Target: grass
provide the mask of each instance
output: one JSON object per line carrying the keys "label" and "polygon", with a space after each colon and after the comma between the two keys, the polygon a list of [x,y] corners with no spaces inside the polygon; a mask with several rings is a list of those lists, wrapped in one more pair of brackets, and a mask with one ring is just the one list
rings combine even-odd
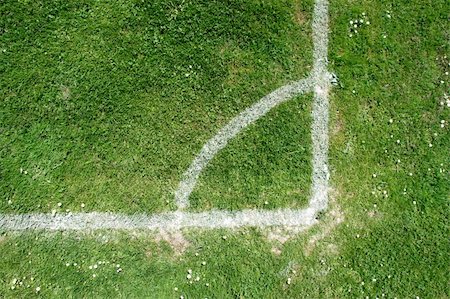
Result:
{"label": "grass", "polygon": [[[146,1],[85,1],[20,2],[8,1],[2,4],[1,69],[1,105],[0,192],[5,195],[0,204],[0,211],[10,212],[51,211],[61,201],[63,210],[77,211],[84,202],[86,211],[159,212],[174,208],[173,195],[181,176],[205,142],[233,117],[271,91],[291,81],[306,77],[311,67],[312,48],[310,35],[311,1]],[[268,199],[277,207],[293,204],[291,200],[271,194]],[[249,186],[252,191],[251,203],[262,202],[256,186]],[[261,181],[273,182],[278,179],[269,172],[259,174]],[[286,182],[274,182],[265,186],[280,188]],[[207,176],[208,192],[217,187]],[[247,193],[235,193],[227,196],[245,198]],[[273,172],[280,172],[282,165],[273,165]],[[283,151],[282,144],[277,144],[273,151]],[[306,159],[310,154],[297,156],[300,162]],[[233,171],[230,166],[223,171]],[[294,175],[292,182],[299,182]],[[247,176],[255,171],[250,169]]]}
{"label": "grass", "polygon": [[[66,233],[43,234],[30,232],[25,234],[4,233],[0,238],[0,297],[77,297],[178,298],[182,295],[187,298],[377,298],[450,298],[449,278],[448,231],[450,182],[448,158],[450,109],[446,105],[445,95],[449,93],[448,77],[444,73],[449,71],[448,17],[450,8],[445,1],[407,1],[377,0],[367,1],[333,0],[330,4],[330,69],[338,75],[340,85],[333,88],[331,97],[330,158],[331,177],[333,189],[329,211],[323,214],[319,225],[299,234],[282,245],[267,241],[266,232],[250,228],[234,231],[186,231],[185,236],[190,244],[184,253],[179,255],[165,242],[156,242],[154,237],[138,232],[132,234],[104,232],[77,235]],[[263,118],[240,139],[233,141],[232,147],[213,163],[219,164],[233,158],[232,153],[272,124]],[[350,21],[361,17],[364,12],[371,24],[362,27],[350,38]],[[275,117],[289,113],[287,106],[273,112],[275,124],[282,121]],[[110,262],[94,271],[88,268],[99,261]],[[215,164],[208,171],[211,177],[220,179]],[[289,103],[289,107],[298,107],[304,102],[300,99]],[[192,268],[193,284],[185,277]],[[114,272],[116,262],[124,270],[120,273]],[[2,162],[11,158],[2,151]],[[2,142],[13,139],[2,134]],[[197,275],[201,278],[199,282],[194,282]]]}
{"label": "grass", "polygon": [[203,176],[199,181],[197,189],[190,197],[191,207],[197,210],[204,210],[214,207],[237,210],[245,208],[278,208],[283,201],[283,207],[297,207],[306,206],[309,198],[311,181],[311,171],[310,162],[311,156],[310,119],[312,98],[308,96],[296,99],[281,105],[269,113],[244,132],[243,137],[232,140],[226,148],[217,155]]}

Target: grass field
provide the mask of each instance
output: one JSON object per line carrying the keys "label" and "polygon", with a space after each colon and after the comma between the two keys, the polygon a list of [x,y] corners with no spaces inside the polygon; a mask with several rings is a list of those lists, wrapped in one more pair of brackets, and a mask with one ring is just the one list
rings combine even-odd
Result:
{"label": "grass field", "polygon": [[[340,80],[331,92],[330,161],[332,191],[328,210],[321,215],[319,224],[286,240],[279,234],[275,241],[266,230],[251,228],[206,231],[192,230],[162,236],[148,231],[121,232],[101,231],[81,233],[61,232],[0,232],[0,297],[9,298],[107,298],[396,298],[450,298],[449,226],[450,164],[449,34],[448,21],[450,6],[443,0],[362,0],[330,0],[329,68]],[[306,77],[311,70],[312,58],[311,24],[313,1],[181,1],[125,2],[88,1],[80,2],[2,2],[0,25],[0,175],[0,212],[16,213],[70,209],[91,211],[156,212],[174,209],[173,194],[181,176],[205,141],[231,118],[269,92],[290,81]],[[310,96],[303,96],[278,107],[250,127],[217,156],[201,178],[190,200],[195,211],[215,208],[238,209],[249,207],[272,208],[302,206],[308,198],[310,181]]]}

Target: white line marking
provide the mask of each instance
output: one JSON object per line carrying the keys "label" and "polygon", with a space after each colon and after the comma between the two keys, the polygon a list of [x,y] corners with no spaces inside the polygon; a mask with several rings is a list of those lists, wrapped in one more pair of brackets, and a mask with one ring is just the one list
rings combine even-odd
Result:
{"label": "white line marking", "polygon": [[294,96],[309,91],[314,91],[312,134],[313,150],[313,166],[312,193],[308,208],[301,210],[282,209],[273,210],[212,211],[196,213],[179,211],[150,215],[144,214],[129,215],[114,213],[90,213],[58,214],[54,216],[47,213],[13,214],[0,214],[0,230],[25,230],[29,229],[62,230],[121,229],[125,230],[138,229],[170,229],[175,230],[192,227],[205,228],[235,228],[243,226],[252,226],[261,227],[274,226],[309,227],[317,222],[315,217],[318,212],[326,208],[328,200],[328,183],[329,175],[327,163],[328,147],[328,93],[330,86],[329,82],[331,77],[327,70],[328,24],[328,0],[315,0],[313,25],[314,59],[314,67],[312,76],[280,88],[268,95],[236,117],[205,145],[190,167],[186,172],[176,196],[178,207],[182,209],[188,207],[188,199],[202,170],[220,149],[226,146],[227,142],[234,137],[244,128],[265,114],[275,106],[290,99]]}
{"label": "white line marking", "polygon": [[332,75],[327,70],[328,58],[328,0],[316,0],[315,2],[313,23],[314,61],[313,77],[316,83],[314,89],[314,97],[312,113],[313,119],[311,130],[313,147],[313,165],[310,207],[315,209],[318,212],[326,209],[328,200],[329,177],[328,162],[328,133],[329,103],[328,96]]}
{"label": "white line marking", "polygon": [[259,119],[276,106],[284,102],[289,100],[295,96],[312,90],[313,82],[309,79],[305,79],[282,87],[265,96],[258,102],[251,106],[234,118],[225,126],[212,138],[205,144],[188,169],[183,175],[183,178],[179,185],[178,189],[175,194],[175,200],[177,205],[180,210],[187,208],[190,205],[188,199],[196,184],[200,174],[203,170],[219,151],[225,147],[230,139],[234,138],[237,134],[249,125]]}
{"label": "white line marking", "polygon": [[91,213],[59,214],[54,216],[50,213],[14,214],[0,214],[0,230],[26,230],[30,229],[49,230],[85,230],[108,229],[119,229],[123,230],[144,229],[159,230],[157,229],[178,230],[185,228],[204,228],[208,229],[221,228],[235,228],[245,226],[253,226],[257,227],[274,226],[309,227],[318,221],[315,218],[315,213],[314,209],[297,210],[282,209],[278,210],[245,210],[233,212],[229,211],[212,211],[196,213],[192,213],[180,211],[157,214],[153,215],[139,214],[131,215],[112,213],[99,213],[95,212]]}

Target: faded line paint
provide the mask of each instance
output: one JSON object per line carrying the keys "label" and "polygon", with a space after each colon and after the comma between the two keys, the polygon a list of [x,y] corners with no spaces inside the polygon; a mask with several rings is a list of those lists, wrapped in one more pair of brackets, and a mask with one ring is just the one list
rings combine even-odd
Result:
{"label": "faded line paint", "polygon": [[329,109],[329,101],[328,96],[332,75],[327,71],[328,59],[328,0],[316,0],[314,10],[314,16],[312,25],[313,29],[314,57],[313,77],[315,82],[314,91],[314,96],[312,113],[313,119],[311,130],[313,149],[312,194],[309,202],[310,206],[318,212],[326,209],[328,201],[329,178],[328,161],[328,147],[329,139],[328,131]]}
{"label": "faded line paint", "polygon": [[180,211],[164,213],[152,215],[140,214],[130,215],[114,213],[77,213],[59,214],[53,215],[49,213],[14,214],[0,214],[0,230],[27,230],[31,229],[40,230],[88,230],[107,229],[122,230],[145,229],[156,230],[160,229],[171,230],[179,230],[185,228],[202,228],[206,229],[223,228],[236,228],[244,226],[262,227],[275,226],[308,227],[316,223],[315,212],[313,209],[296,210],[284,209],[278,210],[265,210],[217,211],[218,210],[196,213],[192,213]]}

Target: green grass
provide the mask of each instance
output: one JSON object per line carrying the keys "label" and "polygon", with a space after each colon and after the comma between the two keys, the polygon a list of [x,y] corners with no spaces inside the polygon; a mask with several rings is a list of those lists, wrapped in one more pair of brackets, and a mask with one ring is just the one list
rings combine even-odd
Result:
{"label": "green grass", "polygon": [[[10,298],[25,297],[146,298],[205,298],[384,298],[450,298],[449,278],[448,230],[450,182],[449,175],[450,160],[448,155],[450,108],[441,105],[449,91],[448,77],[444,74],[449,70],[448,19],[450,8],[445,1],[412,0],[408,1],[378,0],[330,0],[330,69],[338,75],[341,85],[332,89],[330,163],[333,191],[329,211],[321,216],[321,223],[282,245],[280,255],[272,253],[272,245],[260,231],[251,229],[232,231],[187,231],[186,238],[191,243],[184,254],[175,257],[169,245],[139,232],[131,233],[98,232],[90,235],[28,233],[24,234],[3,233],[0,238],[0,297]],[[2,111],[15,104],[15,110],[1,114],[2,131],[0,144],[7,144],[1,152],[3,189],[11,196],[11,184],[26,190],[32,182],[31,176],[20,177],[16,169],[15,179],[4,179],[17,161],[25,163],[28,156],[39,148],[42,161],[47,161],[50,154],[44,147],[58,147],[58,130],[68,130],[69,126],[49,126],[46,134],[55,134],[51,141],[38,143],[30,132],[43,133],[36,128],[48,121],[44,112],[46,97],[33,106],[31,98],[18,109],[21,102],[12,100],[27,93],[13,92],[3,87],[18,80],[9,73],[1,79],[1,92],[9,95],[2,102]],[[210,180],[217,180],[221,188],[239,186],[239,182],[221,182],[217,165],[233,160],[233,152],[245,146],[246,142],[264,142],[260,132],[273,127],[267,119],[261,119],[215,160],[207,172]],[[184,148],[190,143],[190,154],[165,160],[177,165],[173,181],[188,165],[204,140],[227,120],[223,115],[211,128],[198,121],[198,129],[210,131],[194,143],[179,138],[172,145]],[[211,110],[203,114],[205,123],[214,110],[232,117],[246,105],[219,101],[202,103]],[[309,101],[298,99],[270,113],[276,127],[285,122],[276,116],[291,115],[288,107],[308,107]],[[120,167],[106,161],[119,157],[111,151],[90,160],[98,169]],[[105,119],[90,118],[88,113],[99,113],[93,107],[78,117],[87,117],[85,130],[93,128],[92,119],[104,125],[117,119],[105,112]],[[363,11],[370,22],[350,38],[350,20],[361,17]],[[256,91],[251,88],[247,104],[277,85],[273,77],[266,77],[267,89]],[[121,110],[116,115],[139,119],[139,108]],[[97,277],[93,279],[89,266],[104,260],[110,263],[95,270]],[[199,274],[201,281],[189,284],[187,269],[192,269],[194,278]],[[3,128],[6,121],[17,124],[17,133]],[[81,168],[75,168],[71,175],[83,177],[87,172]],[[332,218],[339,210],[344,220],[338,225]],[[171,106],[161,98],[155,111]],[[117,135],[118,140],[132,140],[134,130],[128,130],[125,139]],[[206,75],[202,85],[207,90],[218,86],[208,83]],[[22,211],[14,209],[2,202],[1,211]],[[0,67],[6,68],[4,61],[13,61],[2,53]],[[112,265],[118,262],[124,271],[118,275]],[[198,192],[209,187],[204,176]],[[160,121],[178,114],[167,110],[168,116],[160,115]],[[262,152],[255,155],[262,160],[273,153]],[[309,242],[316,235],[323,236],[312,247]],[[180,90],[165,89],[164,92],[179,96]],[[39,85],[32,88],[22,84],[23,89],[39,92]],[[274,136],[267,139],[275,144],[284,144]],[[229,105],[227,109],[213,110],[214,105]],[[90,198],[97,194],[94,187],[85,196]],[[149,80],[150,65],[141,80]],[[121,207],[118,200],[113,209],[132,211]],[[266,63],[264,75],[273,76]],[[95,145],[112,149],[101,140]],[[23,280],[22,287],[18,281],[13,291],[13,279]],[[86,146],[88,153],[101,153]],[[280,3],[281,11],[292,11]],[[91,141],[101,137],[97,130]],[[122,98],[124,105],[135,102]],[[446,121],[444,128],[439,127],[441,119]],[[61,82],[55,81],[55,94]],[[249,152],[238,152],[244,159]],[[113,76],[114,72],[105,72],[105,77]],[[37,286],[42,287],[38,295],[34,290]],[[120,194],[120,188],[108,191]],[[246,53],[250,56],[257,55],[256,51]],[[27,72],[19,67],[14,72]],[[303,43],[291,41],[301,48]],[[22,122],[25,115],[31,122]],[[84,91],[93,94],[96,89]]]}
{"label": "green grass", "polygon": [[283,104],[270,112],[245,131],[241,138],[235,138],[214,159],[199,182],[196,190],[191,194],[190,201],[192,208],[199,210],[209,209],[213,207],[236,210],[255,207],[264,208],[290,207],[295,208],[306,206],[309,198],[311,181],[311,171],[310,162],[312,154],[311,145],[310,120],[312,97],[299,97],[299,98]]}
{"label": "green grass", "polygon": [[[310,24],[312,1],[120,1],[85,1],[22,2],[10,1],[2,2],[0,73],[1,102],[0,107],[1,148],[0,190],[6,200],[0,201],[0,210],[9,212],[50,211],[59,202],[72,211],[80,210],[81,202],[91,211],[156,212],[174,208],[173,195],[182,175],[205,142],[233,117],[271,91],[291,81],[306,77],[311,68],[312,49]],[[276,207],[290,204],[273,196],[271,200]],[[268,173],[260,175],[262,180],[275,180]],[[281,189],[283,181],[274,186]],[[283,150],[276,146],[273,151]]]}

